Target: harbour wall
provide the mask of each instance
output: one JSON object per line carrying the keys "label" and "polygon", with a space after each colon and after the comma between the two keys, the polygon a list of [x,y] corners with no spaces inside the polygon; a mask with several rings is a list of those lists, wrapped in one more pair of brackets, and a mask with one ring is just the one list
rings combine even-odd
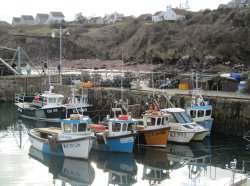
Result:
{"label": "harbour wall", "polygon": [[[203,97],[211,103],[213,107],[213,111],[212,115],[214,119],[213,132],[227,134],[225,135],[243,136],[250,128],[250,99],[241,99],[241,97],[235,98],[224,97],[215,92],[213,96]],[[95,109],[100,110],[110,110],[111,103],[122,98],[127,99],[130,106],[130,110],[135,116],[143,113],[144,110],[148,109],[148,105],[153,95],[158,99],[159,105],[162,108],[169,106],[164,95],[165,91],[132,90],[131,89],[111,88],[105,88],[101,87],[89,88],[84,87],[83,90],[84,94],[88,94],[89,102],[94,105]],[[3,102],[9,101],[13,102],[15,97],[15,93],[39,93],[48,90],[48,84],[46,78],[40,77],[32,77],[32,78],[13,76],[7,76],[3,77],[0,77],[0,101]],[[191,102],[191,93],[185,94],[173,94],[171,97],[171,101],[174,106],[184,108]],[[54,88],[53,92],[60,93],[66,97],[70,95],[71,91],[70,85],[53,84]],[[81,87],[78,88],[80,94]]]}

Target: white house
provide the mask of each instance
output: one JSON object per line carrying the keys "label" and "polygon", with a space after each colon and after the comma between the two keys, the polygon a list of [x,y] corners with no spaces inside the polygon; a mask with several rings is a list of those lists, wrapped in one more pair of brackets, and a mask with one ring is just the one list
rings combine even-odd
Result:
{"label": "white house", "polygon": [[33,16],[29,15],[22,15],[21,17],[20,24],[23,25],[34,25],[35,24]]}
{"label": "white house", "polygon": [[47,23],[49,15],[47,14],[42,14],[38,13],[36,16],[35,20],[35,24],[39,25],[43,25]]}
{"label": "white house", "polygon": [[164,12],[162,11],[157,11],[156,13],[152,15],[152,21],[154,22],[158,22],[163,20],[164,16]]}
{"label": "white house", "polygon": [[232,8],[240,7],[238,8],[246,7],[250,7],[250,0],[234,0],[230,1],[233,2],[231,3],[235,5],[236,6]]}
{"label": "white house", "polygon": [[103,18],[103,23],[106,24],[112,24],[118,21],[122,21],[122,20],[124,16],[123,14],[120,14],[116,12],[112,13],[114,14],[105,15]]}
{"label": "white house", "polygon": [[225,5],[226,6],[219,5],[218,9],[225,8],[239,8],[246,7],[250,7],[250,0],[232,0]]}
{"label": "white house", "polygon": [[20,21],[21,21],[21,17],[13,17],[12,22],[12,26],[17,26],[21,24]]}
{"label": "white house", "polygon": [[164,20],[184,20],[186,16],[187,12],[186,10],[182,9],[167,7],[167,9],[165,13],[164,14]]}
{"label": "white house", "polygon": [[100,17],[93,17],[89,19],[88,23],[92,25],[97,24],[103,24],[103,19]]}
{"label": "white house", "polygon": [[48,18],[48,19],[46,23],[48,24],[56,22],[60,22],[63,21],[65,17],[62,12],[50,12]]}

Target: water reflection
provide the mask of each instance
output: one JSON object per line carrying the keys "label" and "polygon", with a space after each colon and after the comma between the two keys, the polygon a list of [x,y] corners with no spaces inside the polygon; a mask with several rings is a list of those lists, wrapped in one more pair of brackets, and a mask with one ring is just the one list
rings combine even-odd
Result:
{"label": "water reflection", "polygon": [[91,162],[92,160],[95,164],[96,162],[97,167],[101,169],[105,172],[108,172],[108,183],[106,184],[117,185],[131,185],[137,182],[136,178],[137,172],[137,166],[133,157],[131,154],[123,153],[116,153],[93,150],[92,149],[90,156]]}
{"label": "water reflection", "polygon": [[35,159],[43,164],[49,168],[49,172],[54,175],[53,176],[53,181],[55,182],[59,179],[62,183],[62,185],[68,184],[75,185],[91,185],[93,181],[95,178],[95,171],[93,167],[91,165],[89,161],[58,157],[45,154],[38,150],[32,147],[30,147],[29,152],[29,156]]}
{"label": "water reflection", "polygon": [[168,160],[167,153],[163,150],[151,148],[138,148],[140,149],[136,149],[135,157],[136,161],[137,162],[143,166],[143,174],[137,176],[142,176],[141,180],[147,180],[150,186],[151,185],[156,185],[161,184],[162,181],[166,179],[170,179],[169,174],[170,165],[170,161]]}
{"label": "water reflection", "polygon": [[44,128],[52,126],[57,127],[61,127],[60,123],[58,122],[50,122],[37,120],[33,120],[19,117],[18,120],[22,122],[26,127],[30,129],[33,128]]}

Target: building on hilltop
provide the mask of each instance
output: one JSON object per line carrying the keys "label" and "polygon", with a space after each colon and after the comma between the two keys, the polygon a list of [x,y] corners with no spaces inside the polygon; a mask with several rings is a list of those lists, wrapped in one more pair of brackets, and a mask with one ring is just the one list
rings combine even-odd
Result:
{"label": "building on hilltop", "polygon": [[103,18],[103,23],[106,24],[112,24],[119,21],[123,21],[122,20],[124,16],[123,14],[120,14],[116,12],[112,13],[114,14],[105,15]]}
{"label": "building on hilltop", "polygon": [[237,8],[250,7],[250,0],[232,0],[226,4],[220,4],[218,7],[218,9],[233,8]]}
{"label": "building on hilltop", "polygon": [[147,22],[151,22],[152,20],[152,14],[148,13],[149,14],[142,14],[139,16],[138,17],[139,20],[143,20]]}
{"label": "building on hilltop", "polygon": [[164,18],[164,12],[162,11],[158,11],[152,15],[152,21],[154,22],[158,22],[163,20]]}
{"label": "building on hilltop", "polygon": [[50,12],[48,18],[47,22],[45,23],[48,24],[56,22],[60,22],[63,21],[65,17],[62,12]]}
{"label": "building on hilltop", "polygon": [[164,20],[184,20],[186,18],[186,14],[188,13],[186,10],[177,8],[172,8],[168,6],[167,7],[166,12],[164,12]]}
{"label": "building on hilltop", "polygon": [[9,23],[5,22],[7,21],[1,21],[0,19],[0,27],[6,27],[10,26]]}
{"label": "building on hilltop", "polygon": [[92,25],[99,24],[103,24],[103,19],[100,17],[93,17],[88,20],[88,24]]}
{"label": "building on hilltop", "polygon": [[33,16],[29,15],[22,15],[21,17],[20,24],[23,25],[34,25],[35,24]]}
{"label": "building on hilltop", "polygon": [[12,26],[17,26],[21,24],[20,21],[21,23],[21,17],[13,17],[12,22]]}
{"label": "building on hilltop", "polygon": [[35,20],[35,24],[40,25],[45,25],[47,23],[49,15],[48,14],[44,14],[38,13],[36,16]]}

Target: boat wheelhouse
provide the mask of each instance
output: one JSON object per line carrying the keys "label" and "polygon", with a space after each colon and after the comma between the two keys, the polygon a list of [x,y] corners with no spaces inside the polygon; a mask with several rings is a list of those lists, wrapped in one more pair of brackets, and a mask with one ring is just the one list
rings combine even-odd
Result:
{"label": "boat wheelhouse", "polygon": [[209,131],[208,135],[210,135],[212,128],[213,119],[212,116],[212,105],[205,101],[204,100],[201,94],[201,91],[199,90],[193,90],[192,97],[191,105],[192,106],[186,107],[186,111],[189,116],[197,123],[205,128],[209,129]]}
{"label": "boat wheelhouse", "polygon": [[76,95],[77,90],[76,88],[72,88],[71,91],[71,95],[68,97],[67,102],[65,105],[66,107],[66,116],[68,117],[72,114],[79,114],[86,115],[87,111],[89,111],[90,107],[92,107],[92,105],[88,103],[88,96],[82,93],[81,95],[77,94]]}

